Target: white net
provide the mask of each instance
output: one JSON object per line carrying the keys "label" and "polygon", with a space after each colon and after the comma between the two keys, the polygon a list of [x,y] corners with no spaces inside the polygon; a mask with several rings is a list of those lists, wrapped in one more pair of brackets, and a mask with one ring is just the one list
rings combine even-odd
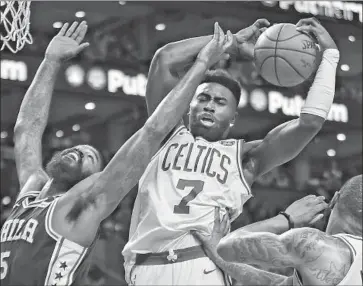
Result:
{"label": "white net", "polygon": [[3,50],[6,46],[11,52],[16,53],[24,47],[25,43],[32,44],[33,40],[30,31],[30,7],[31,1],[0,1],[1,11],[1,50]]}

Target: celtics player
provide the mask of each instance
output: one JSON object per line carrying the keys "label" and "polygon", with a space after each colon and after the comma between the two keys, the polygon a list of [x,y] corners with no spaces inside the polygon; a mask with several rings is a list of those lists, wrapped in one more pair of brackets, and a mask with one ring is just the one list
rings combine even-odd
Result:
{"label": "celtics player", "polygon": [[[86,145],[74,146],[55,155],[43,170],[42,163],[42,150],[41,146],[42,136],[47,123],[52,93],[56,78],[62,62],[76,55],[88,46],[88,42],[81,44],[88,28],[84,21],[79,26],[76,21],[68,28],[68,24],[64,25],[48,46],[45,56],[31,85],[22,102],[16,123],[14,139],[16,164],[21,190],[10,215],[1,230],[1,285],[71,285],[75,278],[82,277],[87,271],[87,259],[97,239],[100,223],[113,212],[122,199],[139,180],[143,172],[165,137],[179,121],[186,110],[193,96],[191,92],[198,84],[201,78],[208,68],[221,59],[226,50],[232,43],[231,35],[225,36],[222,30],[216,24],[214,36],[199,53],[200,57],[173,91],[168,94],[142,128],[133,135],[118,151],[105,168],[101,172],[102,164],[99,152],[93,147]],[[194,80],[194,86],[187,87],[186,83]]]}
{"label": "celtics player", "polygon": [[[243,140],[227,139],[229,132],[235,121],[240,94],[240,86],[227,72],[218,70],[208,73],[199,83],[198,87],[190,91],[194,96],[189,108],[189,126],[179,123],[148,166],[141,179],[132,217],[129,240],[123,252],[125,258],[126,280],[137,285],[224,285],[223,275],[207,257],[190,231],[196,230],[206,234],[211,234],[214,218],[214,207],[221,207],[222,211],[227,209],[232,221],[242,212],[243,204],[252,196],[250,188],[255,180],[272,169],[289,161],[298,155],[319,131],[328,115],[334,98],[336,70],[339,58],[339,52],[333,40],[326,30],[321,27],[317,36],[323,53],[322,61],[299,117],[272,129],[263,140],[248,142]],[[169,44],[157,51],[151,64],[147,87],[146,96],[149,115],[152,115],[161,100],[178,82],[183,68],[192,62],[202,47],[211,39],[210,35]],[[261,19],[251,26],[234,35],[234,44],[228,52],[244,58],[253,58],[253,46],[262,29],[269,25],[268,21]],[[314,19],[307,20],[314,27],[320,24]]]}

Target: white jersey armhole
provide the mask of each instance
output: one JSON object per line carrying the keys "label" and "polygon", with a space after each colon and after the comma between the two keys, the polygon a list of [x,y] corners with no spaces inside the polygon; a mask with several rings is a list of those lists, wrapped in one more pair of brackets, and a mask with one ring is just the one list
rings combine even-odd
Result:
{"label": "white jersey armhole", "polygon": [[248,193],[252,198],[253,196],[252,192],[250,188],[250,187],[244,177],[242,166],[241,153],[242,155],[242,146],[244,143],[244,139],[239,139],[241,140],[236,140],[237,142],[237,150],[236,159],[238,167],[238,171],[240,176],[240,178],[243,184],[246,188]]}
{"label": "white jersey armhole", "polygon": [[87,249],[87,248],[80,245],[79,244],[72,241],[57,233],[54,229],[52,225],[52,221],[55,207],[59,199],[59,197],[58,197],[54,199],[54,200],[50,205],[47,211],[45,221],[45,228],[49,236],[51,236],[54,240],[58,241],[62,239],[64,239],[64,244],[66,244],[76,251],[78,252],[82,252]]}

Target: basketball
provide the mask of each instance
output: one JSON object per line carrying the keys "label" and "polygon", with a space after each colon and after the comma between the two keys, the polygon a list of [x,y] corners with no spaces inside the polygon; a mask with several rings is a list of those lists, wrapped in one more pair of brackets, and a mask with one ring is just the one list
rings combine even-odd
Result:
{"label": "basketball", "polygon": [[256,43],[254,51],[254,61],[260,75],[267,81],[272,84],[277,86],[288,87],[299,85],[309,78],[316,68],[317,47],[314,39],[307,35],[296,30],[296,26],[288,23],[279,23],[268,28],[265,32],[261,34]]}

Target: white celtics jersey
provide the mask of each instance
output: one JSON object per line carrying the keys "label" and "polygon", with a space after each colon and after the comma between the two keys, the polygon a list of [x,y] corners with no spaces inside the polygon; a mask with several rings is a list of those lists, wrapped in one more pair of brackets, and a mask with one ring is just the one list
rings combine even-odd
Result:
{"label": "white celtics jersey", "polygon": [[135,253],[160,252],[189,247],[198,244],[194,237],[190,234],[190,230],[197,230],[207,234],[211,233],[214,219],[214,207],[228,208],[229,213],[232,220],[241,214],[243,205],[251,196],[250,190],[243,176],[240,158],[243,141],[233,139],[214,142],[209,142],[200,137],[194,138],[185,126],[178,127],[166,143],[153,158],[139,182],[139,189],[134,208],[131,223],[129,240],[123,252],[126,262]]}
{"label": "white celtics jersey", "polygon": [[[362,259],[362,237],[345,234],[338,234],[333,236],[340,238],[349,248],[351,252],[353,257],[353,261],[350,268],[348,272],[344,278],[337,286],[348,286],[363,285]],[[296,270],[294,271],[293,284],[295,286],[303,286],[302,282]]]}

